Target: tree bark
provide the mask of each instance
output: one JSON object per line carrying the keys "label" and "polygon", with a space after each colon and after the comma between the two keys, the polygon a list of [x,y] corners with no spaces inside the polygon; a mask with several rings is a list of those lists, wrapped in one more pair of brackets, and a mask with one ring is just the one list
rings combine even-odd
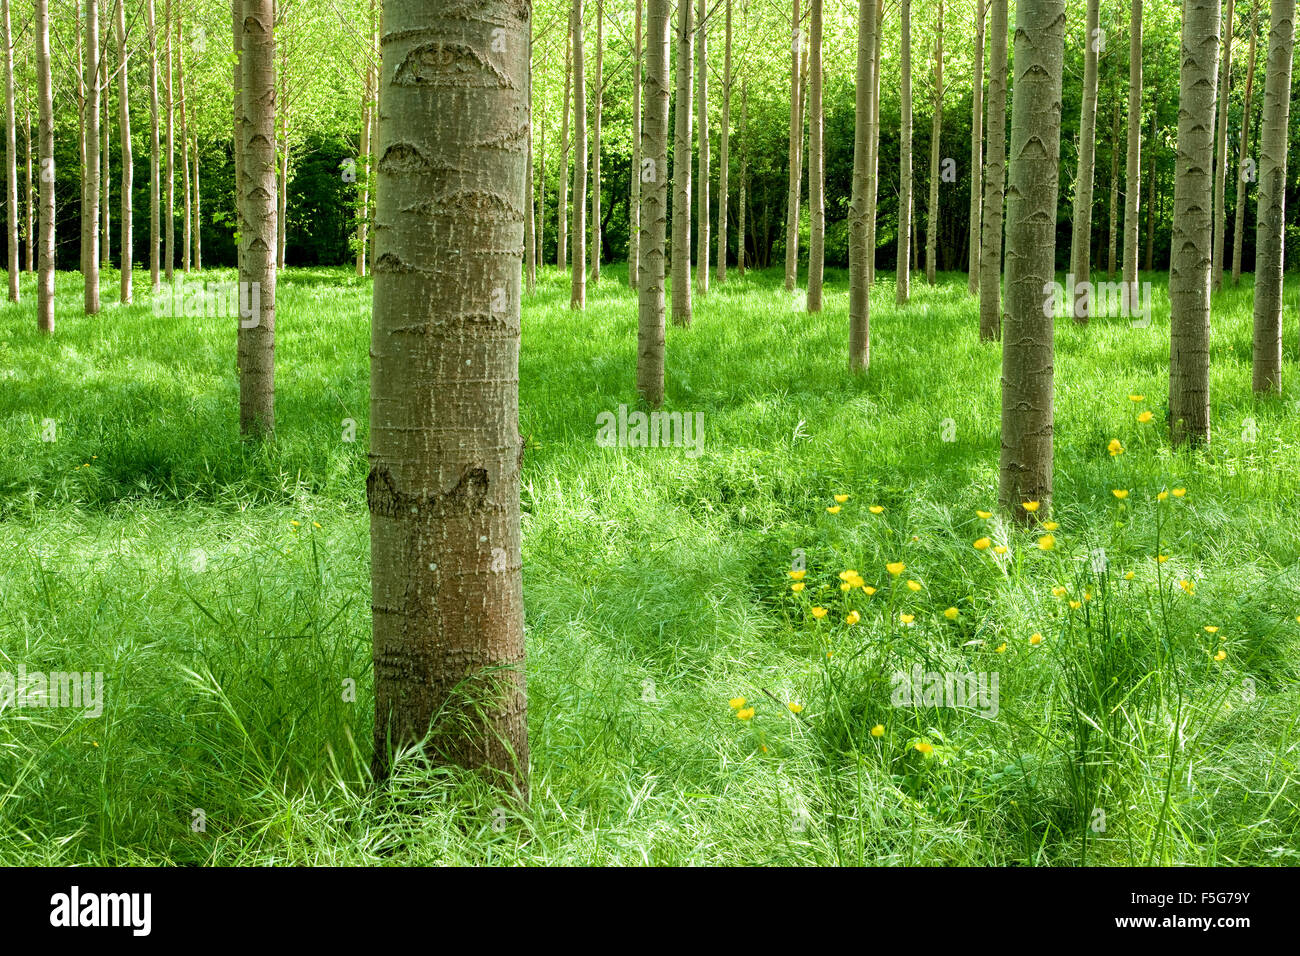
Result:
{"label": "tree bark", "polygon": [[[526,800],[528,767],[519,496],[523,445],[518,429],[518,370],[526,126],[529,121],[529,0],[493,0],[463,8],[414,0],[386,0],[378,152],[376,258],[371,353],[371,469],[366,482],[371,531],[375,705],[374,772],[382,780],[397,748],[419,743],[429,758],[480,770]],[[577,257],[574,271],[585,275],[585,262]]]}
{"label": "tree bark", "polygon": [[790,85],[790,116],[788,154],[788,188],[786,226],[785,289],[791,293],[797,286],[799,227],[799,189],[800,185],[802,128],[800,109],[802,94],[800,83],[800,63],[801,37],[800,0],[792,0],[791,64]]}
{"label": "tree bark", "polygon": [[[911,31],[911,0],[900,0],[900,105],[899,218],[896,267],[896,305],[906,305],[910,296],[910,256],[912,196],[913,185],[912,176],[913,148],[912,137]],[[974,82],[978,89],[979,80]]]}
{"label": "tree bark", "polygon": [[1108,278],[1114,279],[1116,267],[1119,191],[1119,172],[1120,110],[1119,99],[1117,95],[1113,99],[1111,139],[1111,177],[1108,213],[1108,249],[1107,270]]}
{"label": "tree bark", "polygon": [[940,161],[944,86],[943,69],[943,23],[944,11],[943,0],[939,0],[935,60],[935,97],[933,111],[930,150],[930,182],[926,248],[926,281],[931,286],[936,284],[939,219],[939,193]]}
{"label": "tree bark", "polygon": [[586,235],[587,169],[586,88],[584,54],[584,27],[582,15],[582,0],[573,0],[573,55],[574,101],[573,130],[575,150],[573,204],[573,221],[571,225],[571,310],[585,310],[586,296]]}
{"label": "tree bark", "polygon": [[698,42],[696,46],[696,67],[698,75],[696,88],[698,136],[697,221],[695,282],[700,294],[707,294],[709,285],[710,235],[710,215],[709,192],[711,174],[708,114],[708,58],[707,35],[707,0],[698,0],[697,19]]}
{"label": "tree bark", "polygon": [[1130,38],[1127,147],[1124,204],[1123,269],[1123,281],[1130,312],[1138,305],[1138,238],[1141,192],[1140,188],[1143,67],[1143,0],[1131,0],[1130,13]]}
{"label": "tree bark", "polygon": [[1145,269],[1151,272],[1153,268],[1154,238],[1157,191],[1156,162],[1157,130],[1157,120],[1159,112],[1159,90],[1158,86],[1153,89],[1153,105],[1148,155],[1149,163],[1148,172],[1149,188],[1147,212],[1147,227],[1145,257]]}
{"label": "tree bark", "polygon": [[[536,284],[536,261],[537,247],[536,242],[533,169],[534,158],[533,149],[533,136],[530,122],[527,139],[527,161],[525,182],[524,239],[524,269],[526,293],[530,296],[534,295]],[[530,80],[532,75],[530,67]]]}
{"label": "tree bark", "polygon": [[6,111],[6,168],[7,190],[8,294],[10,302],[20,302],[19,274],[20,270],[20,253],[18,229],[18,187],[16,141],[16,114],[14,88],[13,39],[11,24],[9,0],[0,0],[0,14],[3,18],[3,40],[5,47]]}
{"label": "tree bark", "polygon": [[1257,393],[1281,393],[1285,211],[1291,86],[1295,30],[1295,0],[1272,0],[1264,96],[1264,117],[1260,145],[1255,278],[1252,388]]}
{"label": "tree bark", "polygon": [[[164,40],[164,89],[166,110],[165,119],[165,200],[163,213],[164,225],[164,278],[170,284],[173,280],[175,261],[175,105],[172,61],[173,57],[171,36],[172,0],[165,0],[163,31]],[[247,98],[244,106],[247,110]]]}
{"label": "tree bark", "polygon": [[851,373],[864,373],[869,366],[870,356],[869,250],[868,243],[868,197],[870,186],[870,148],[875,80],[875,50],[878,25],[876,5],[869,0],[859,3],[856,77],[854,161],[849,226],[850,290],[849,368]]}
{"label": "tree bark", "polygon": [[807,311],[813,313],[822,311],[824,264],[825,218],[824,186],[825,182],[825,158],[823,102],[823,7],[822,0],[811,0],[809,50],[809,90],[808,94],[810,239],[807,299]]}
{"label": "tree bark", "polygon": [[115,37],[120,65],[119,76],[119,121],[121,160],[121,187],[120,210],[121,247],[120,254],[120,303],[129,305],[133,299],[132,264],[133,240],[133,164],[128,87],[129,56],[126,41],[125,0],[115,0]]}
{"label": "tree bark", "polygon": [[182,0],[176,0],[176,11],[177,83],[181,133],[181,157],[183,201],[182,246],[182,272],[189,273],[191,266],[192,220],[193,208],[192,204],[189,156],[189,128],[187,116],[187,102],[184,79],[184,48]]}
{"label": "tree bark", "polygon": [[723,95],[720,137],[718,203],[718,219],[717,280],[720,284],[726,281],[728,248],[728,217],[732,70],[732,9],[731,0],[725,0],[725,28],[724,53]]}
{"label": "tree bark", "polygon": [[1244,104],[1243,106],[1236,183],[1236,199],[1234,213],[1232,280],[1234,287],[1239,284],[1242,268],[1242,256],[1245,225],[1246,193],[1247,176],[1245,163],[1247,158],[1248,142],[1256,64],[1259,0],[1253,0]]}
{"label": "tree bark", "polygon": [[602,250],[601,185],[601,132],[604,85],[603,76],[603,21],[604,5],[603,0],[597,0],[597,26],[594,86],[594,119],[593,123],[591,203],[592,212],[591,267],[591,282],[599,282]]}
{"label": "tree bark", "polygon": [[48,334],[54,332],[55,236],[55,185],[54,130],[48,0],[35,0],[35,37],[37,49],[37,69],[40,164],[39,260],[37,326],[40,332]]}
{"label": "tree bark", "polygon": [[573,33],[572,10],[570,8],[568,33],[566,39],[565,79],[561,125],[561,159],[558,171],[559,188],[557,208],[557,266],[561,269],[566,268],[568,251],[568,217],[569,213],[568,184],[571,142],[569,126],[571,101],[572,72],[572,45]]}
{"label": "tree bark", "polygon": [[31,112],[30,101],[28,97],[24,110],[25,120],[25,185],[26,193],[25,214],[26,268],[29,273],[36,272],[36,253],[37,239],[34,229],[34,219],[36,203],[33,178]]}
{"label": "tree bark", "polygon": [[969,235],[968,291],[970,295],[977,295],[979,291],[982,215],[982,178],[979,173],[983,164],[983,138],[984,132],[983,105],[984,59],[986,40],[986,0],[976,0],[976,15],[974,49],[971,167],[971,185]]}
{"label": "tree bark", "polygon": [[[1075,183],[1070,273],[1077,284],[1090,282],[1091,256],[1091,227],[1095,165],[1096,125],[1098,90],[1098,54],[1104,40],[1099,27],[1099,0],[1087,0],[1086,17],[1084,72],[1078,155],[1078,169]],[[1075,320],[1084,324],[1088,321],[1089,304],[1088,285],[1066,290]]]}
{"label": "tree bark", "polygon": [[82,171],[82,240],[84,252],[84,314],[96,314],[100,311],[99,274],[100,133],[99,90],[100,86],[98,0],[88,0],[85,10],[86,102],[85,112],[86,163]]}
{"label": "tree bark", "polygon": [[1224,18],[1222,41],[1223,48],[1219,80],[1218,113],[1216,124],[1216,159],[1214,185],[1212,288],[1217,291],[1222,287],[1224,267],[1224,252],[1223,248],[1226,219],[1225,201],[1227,152],[1227,117],[1231,80],[1231,62],[1235,0],[1227,0]]}
{"label": "tree bark", "polygon": [[[245,189],[245,164],[243,156],[243,59],[242,54],[243,0],[232,0],[232,22],[234,59],[233,74],[233,160],[235,179],[235,206],[237,241],[236,245],[237,267],[240,274],[244,271],[243,234],[247,228],[243,215],[243,200]],[[156,56],[154,48],[153,6],[154,0],[146,0],[148,6],[150,41],[152,153],[151,202],[151,271],[153,288],[157,291],[159,284],[159,135]]]}
{"label": "tree bark", "polygon": [[692,319],[691,268],[691,196],[692,50],[693,37],[691,0],[678,0],[677,46],[675,67],[674,150],[672,174],[674,187],[672,209],[671,274],[672,320],[674,325],[690,326]]}
{"label": "tree bark", "polygon": [[742,113],[740,133],[740,143],[739,188],[737,218],[737,237],[738,241],[737,264],[737,271],[740,276],[745,276],[747,251],[746,226],[746,214],[748,202],[748,179],[749,173],[748,164],[747,77],[741,82]]}
{"label": "tree bark", "polygon": [[1007,207],[1006,324],[1003,353],[1000,476],[999,503],[1021,524],[1031,523],[1034,515],[1023,508],[1025,502],[1040,502],[1041,514],[1050,513],[1053,490],[1053,314],[1043,303],[1054,279],[1065,14],[1065,0],[1018,0],[1014,55],[1015,70]]}
{"label": "tree bark", "polygon": [[1001,297],[1003,229],[1006,171],[1006,104],[1008,80],[1008,0],[992,0],[990,26],[991,38],[989,82],[987,159],[984,168],[984,193],[980,267],[980,341],[995,341],[1002,337],[1002,308]]}
{"label": "tree bark", "polygon": [[238,338],[238,360],[240,376],[240,431],[246,437],[271,438],[275,428],[274,351],[276,274],[277,198],[275,143],[276,97],[274,17],[274,0],[244,0],[241,41],[243,114],[242,138],[244,167],[243,196],[243,263],[240,272],[242,306],[255,303],[247,317],[241,315]]}
{"label": "tree bark", "polygon": [[873,68],[872,110],[870,120],[870,130],[867,208],[867,268],[868,282],[874,285],[876,270],[878,211],[880,123],[880,93],[884,14],[884,0],[878,0],[875,15],[875,29],[872,54]]}
{"label": "tree bark", "polygon": [[110,128],[110,94],[109,33],[112,21],[112,0],[100,0],[104,5],[100,13],[101,33],[100,77],[101,97],[100,129],[101,133],[100,156],[101,167],[100,178],[100,258],[101,272],[112,268],[111,251],[111,209],[110,183],[111,175]]}
{"label": "tree bark", "polygon": [[640,290],[640,242],[641,224],[640,219],[642,171],[642,97],[643,75],[643,0],[635,0],[633,83],[633,95],[632,138],[633,155],[630,179],[628,268],[629,283],[633,289]]}
{"label": "tree bark", "polygon": [[[1179,111],[1170,279],[1171,335],[1170,382],[1170,414],[1172,445],[1205,445],[1210,439],[1209,392],[1209,358],[1212,219],[1212,179],[1217,73],[1221,25],[1219,0],[1183,0]],[[1274,0],[1274,11],[1288,3],[1294,6],[1294,0]]]}
{"label": "tree bark", "polygon": [[635,176],[641,181],[639,222],[641,233],[638,245],[638,333],[637,390],[650,407],[659,407],[664,399],[665,329],[665,281],[668,184],[668,163],[670,0],[648,0],[644,51],[645,61],[645,96],[641,127],[640,163],[634,169]]}

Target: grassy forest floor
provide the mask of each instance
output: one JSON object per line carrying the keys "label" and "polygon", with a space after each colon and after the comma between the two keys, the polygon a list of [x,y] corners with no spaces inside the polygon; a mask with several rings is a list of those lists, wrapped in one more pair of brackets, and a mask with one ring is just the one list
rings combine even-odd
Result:
{"label": "grassy forest floor", "polygon": [[[996,511],[1000,348],[981,344],[964,274],[915,285],[912,305],[898,312],[889,274],[873,290],[871,373],[859,381],[846,374],[847,280],[832,271],[824,314],[807,316],[774,272],[732,277],[696,302],[692,329],[668,328],[667,408],[704,414],[704,450],[597,447],[596,415],[635,402],[636,305],[620,268],[609,268],[582,315],[569,312],[567,277],[549,268],[525,308],[520,376],[532,804],[521,812],[466,773],[405,761],[386,795],[366,788],[372,721],[366,463],[370,284],[342,270],[290,270],[279,278],[276,442],[263,450],[238,441],[234,322],[226,318],[155,318],[141,273],[139,305],[80,316],[80,275],[60,274],[57,334],[37,335],[31,277],[0,325],[0,670],[106,671],[105,711],[97,720],[54,709],[0,712],[0,862],[226,864],[444,863],[1293,864],[1300,862],[1300,371],[1294,322],[1288,323],[1283,399],[1257,402],[1250,396],[1251,284],[1215,295],[1212,346],[1213,450],[1193,457],[1171,453],[1167,444],[1168,306],[1164,276],[1154,276],[1154,323],[1142,330],[1121,319],[1057,323],[1055,528],[1022,533],[976,511]],[[921,669],[999,674],[997,719],[951,708],[891,706],[891,672]],[[796,548],[807,555],[801,592],[788,574]]]}

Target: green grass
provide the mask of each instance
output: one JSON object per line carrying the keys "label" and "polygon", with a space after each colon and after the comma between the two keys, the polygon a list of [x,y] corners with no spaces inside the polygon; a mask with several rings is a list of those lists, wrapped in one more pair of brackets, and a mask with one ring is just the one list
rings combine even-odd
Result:
{"label": "green grass", "polygon": [[[598,448],[596,414],[635,402],[635,303],[617,266],[591,291],[585,315],[568,311],[567,277],[549,268],[525,308],[520,376],[532,799],[527,811],[509,804],[469,773],[402,760],[394,786],[381,795],[366,786],[372,719],[366,466],[370,284],[341,270],[291,270],[279,279],[276,445],[263,450],[238,441],[233,319],[155,318],[141,274],[139,305],[79,316],[80,276],[60,274],[57,334],[35,332],[33,283],[0,316],[0,669],[106,671],[106,710],[97,720],[54,709],[0,712],[0,859],[6,863],[439,863],[1294,864],[1300,854],[1300,694],[1300,554],[1296,328],[1287,328],[1284,398],[1258,402],[1250,395],[1250,285],[1216,295],[1212,347],[1213,449],[1194,457],[1169,451],[1166,434],[1168,302],[1159,276],[1150,329],[1115,320],[1057,324],[1055,550],[975,510],[996,504],[1000,348],[978,343],[976,307],[956,274],[896,311],[889,275],[873,291],[871,372],[860,380],[846,374],[847,276],[831,271],[824,314],[808,317],[773,273],[735,276],[696,301],[693,328],[668,328],[667,408],[705,414],[704,450]],[[999,672],[1000,710],[996,721],[948,708],[890,706],[890,673],[917,664],[934,671]],[[796,548],[807,557],[806,591],[792,594],[787,574]],[[842,570],[856,569],[877,594],[839,591]],[[1109,558],[1103,581],[1083,558],[1102,547]],[[971,546],[985,534],[1011,549],[1004,557]],[[740,695],[756,708],[747,723],[727,703]],[[826,512],[834,493],[851,495],[837,516]],[[1178,486],[1188,493],[1156,504],[1155,493]],[[908,565],[894,586],[885,563]]]}

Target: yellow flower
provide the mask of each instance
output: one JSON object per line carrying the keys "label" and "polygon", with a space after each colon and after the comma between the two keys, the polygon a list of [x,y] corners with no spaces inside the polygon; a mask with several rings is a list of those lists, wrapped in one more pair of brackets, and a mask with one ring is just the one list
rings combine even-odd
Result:
{"label": "yellow flower", "polygon": [[892,575],[896,577],[900,575],[906,569],[906,565],[902,562],[893,562],[887,564],[886,567],[887,571]]}
{"label": "yellow flower", "polygon": [[881,514],[884,509],[882,506],[876,505],[871,505],[868,510],[873,514]]}
{"label": "yellow flower", "polygon": [[1030,501],[1022,503],[1023,510],[1030,513],[1035,513],[1039,508],[1041,502],[1035,501]]}
{"label": "yellow flower", "polygon": [[1056,531],[1059,527],[1059,523],[1051,521],[1041,523],[1043,528],[1048,531]]}
{"label": "yellow flower", "polygon": [[826,608],[818,606],[811,609],[811,612],[815,619],[820,619],[825,617],[828,612]]}
{"label": "yellow flower", "polygon": [[1144,395],[1138,395],[1132,394],[1128,396],[1130,400],[1136,403],[1143,401],[1145,397]]}
{"label": "yellow flower", "polygon": [[995,652],[1000,654],[1005,653],[1007,646],[1005,642],[1002,642],[996,649],[995,647]]}
{"label": "yellow flower", "polygon": [[850,625],[854,625],[859,622],[860,618],[859,611],[853,610],[846,616],[846,623]]}
{"label": "yellow flower", "polygon": [[1002,545],[998,545],[993,548],[994,553],[1001,555],[1006,554],[1008,550],[1007,546]]}
{"label": "yellow flower", "polygon": [[827,507],[827,511],[832,514],[837,514],[841,511],[841,506],[837,505]]}
{"label": "yellow flower", "polygon": [[1032,635],[1029,641],[1031,645],[1037,645],[1042,643],[1043,639],[1042,634],[1036,633]]}
{"label": "yellow flower", "polygon": [[1112,457],[1115,457],[1124,453],[1125,450],[1121,443],[1117,438],[1113,438],[1108,444],[1107,449]]}
{"label": "yellow flower", "polygon": [[296,528],[300,526],[300,522],[296,520],[292,520],[291,522],[291,526]]}
{"label": "yellow flower", "polygon": [[1161,491],[1156,496],[1158,501],[1163,501],[1167,499],[1169,495],[1167,491]]}
{"label": "yellow flower", "polygon": [[870,732],[873,737],[881,737],[884,733],[884,727],[880,723],[872,727]]}
{"label": "yellow flower", "polygon": [[790,578],[796,581],[802,581],[806,574],[806,570],[793,570],[787,573]]}
{"label": "yellow flower", "polygon": [[803,705],[795,702],[790,702],[787,706],[790,711],[795,714],[801,713],[803,709]]}
{"label": "yellow flower", "polygon": [[313,526],[318,529],[322,527],[319,522],[317,522],[313,521]]}
{"label": "yellow flower", "polygon": [[840,585],[840,589],[846,592],[851,589],[852,584],[845,582]]}
{"label": "yellow flower", "polygon": [[900,614],[900,619],[901,623],[905,624],[909,624],[913,623],[914,619],[914,615],[905,613]]}
{"label": "yellow flower", "polygon": [[848,500],[850,496],[847,494],[834,494],[834,500],[838,503],[842,504]]}
{"label": "yellow flower", "polygon": [[875,587],[866,585],[861,585],[861,589],[869,596],[874,595],[877,590]]}
{"label": "yellow flower", "polygon": [[1122,500],[1127,499],[1129,492],[1125,489],[1115,489],[1112,493],[1117,499]]}
{"label": "yellow flower", "polygon": [[1142,411],[1137,417],[1138,422],[1143,424],[1151,422],[1153,418],[1153,414],[1149,411]]}
{"label": "yellow flower", "polygon": [[1055,542],[1054,536],[1051,534],[1047,534],[1038,539],[1038,547],[1042,550],[1046,551],[1054,548]]}
{"label": "yellow flower", "polygon": [[1059,585],[1052,588],[1052,594],[1057,597],[1064,596],[1069,590],[1064,586],[1059,586]]}
{"label": "yellow flower", "polygon": [[954,620],[958,617],[959,613],[958,609],[954,607],[948,607],[943,613],[948,620]]}
{"label": "yellow flower", "polygon": [[791,585],[791,590],[796,593],[804,590],[805,586],[804,582],[798,582]]}
{"label": "yellow flower", "polygon": [[916,592],[922,589],[922,585],[918,582],[914,580],[907,580],[907,586],[911,591]]}
{"label": "yellow flower", "polygon": [[1179,580],[1179,585],[1184,591],[1186,593],[1190,595],[1194,594],[1195,590],[1195,583],[1186,579]]}
{"label": "yellow flower", "polygon": [[1160,554],[1156,556],[1157,563],[1165,563],[1168,559],[1167,555]]}
{"label": "yellow flower", "polygon": [[1124,574],[1124,580],[1132,580],[1135,578],[1135,574],[1133,571],[1129,571]]}
{"label": "yellow flower", "polygon": [[751,707],[747,707],[738,711],[736,715],[739,720],[748,721],[755,715],[755,708]]}
{"label": "yellow flower", "polygon": [[927,756],[933,752],[933,746],[929,743],[925,741],[920,741],[915,744],[915,749],[922,754]]}
{"label": "yellow flower", "polygon": [[1210,634],[1214,634],[1218,632],[1220,628],[1214,625],[1208,625],[1204,626],[1204,630]]}
{"label": "yellow flower", "polygon": [[1092,600],[1092,596],[1090,591],[1085,591],[1083,597],[1083,601],[1087,602]]}
{"label": "yellow flower", "polygon": [[1072,600],[1068,602],[1071,609],[1079,609],[1081,606],[1081,602],[1076,600]]}
{"label": "yellow flower", "polygon": [[992,543],[990,538],[986,537],[981,537],[974,542],[974,547],[978,550],[984,550],[990,547]]}
{"label": "yellow flower", "polygon": [[992,517],[992,513],[988,511],[977,510],[977,516],[983,519],[988,519]]}
{"label": "yellow flower", "polygon": [[1220,662],[1226,659],[1226,650],[1221,649],[1215,654],[1213,659],[1217,662]]}
{"label": "yellow flower", "polygon": [[729,706],[733,709],[738,710],[744,706],[746,702],[746,698],[742,696],[734,698],[729,701]]}
{"label": "yellow flower", "polygon": [[842,581],[848,581],[857,574],[856,569],[847,569],[847,570],[840,572],[838,576]]}
{"label": "yellow flower", "polygon": [[1180,498],[1184,496],[1186,492],[1186,488],[1176,488],[1172,490],[1172,494],[1176,497]]}

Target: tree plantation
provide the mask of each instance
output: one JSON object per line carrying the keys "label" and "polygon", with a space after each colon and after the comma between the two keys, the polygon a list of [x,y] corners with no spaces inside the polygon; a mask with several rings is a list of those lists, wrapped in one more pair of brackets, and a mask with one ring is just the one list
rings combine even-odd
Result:
{"label": "tree plantation", "polygon": [[29,866],[491,865],[1286,866],[1300,861],[1300,247],[1294,122],[1295,0],[3,0],[6,299],[0,311],[0,863]]}

